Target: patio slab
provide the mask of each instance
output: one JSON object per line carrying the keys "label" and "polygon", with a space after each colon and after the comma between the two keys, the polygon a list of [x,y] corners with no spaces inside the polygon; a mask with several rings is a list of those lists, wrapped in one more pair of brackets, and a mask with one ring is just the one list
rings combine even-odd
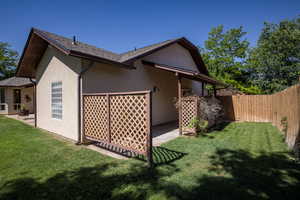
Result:
{"label": "patio slab", "polygon": [[153,146],[160,146],[160,145],[176,138],[179,136],[178,122],[170,122],[172,123],[162,124],[164,125],[153,126],[152,129]]}
{"label": "patio slab", "polygon": [[5,115],[9,118],[10,118],[18,120],[23,122],[29,125],[34,126],[34,114],[30,114],[27,116],[11,115]]}

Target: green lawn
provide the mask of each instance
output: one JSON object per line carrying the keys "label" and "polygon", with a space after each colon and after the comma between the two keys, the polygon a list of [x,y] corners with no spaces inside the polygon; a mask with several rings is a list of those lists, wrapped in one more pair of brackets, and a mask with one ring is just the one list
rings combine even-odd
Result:
{"label": "green lawn", "polygon": [[154,159],[158,166],[151,170],[146,167],[146,163],[137,159],[119,160],[104,156],[88,149],[55,139],[46,132],[36,129],[17,121],[0,116],[0,199],[26,199],[30,200],[41,199],[173,199],[299,199],[300,189],[300,166],[290,158],[282,137],[278,130],[269,124],[263,123],[232,123],[204,136],[196,138],[181,137],[162,146],[154,149]]}

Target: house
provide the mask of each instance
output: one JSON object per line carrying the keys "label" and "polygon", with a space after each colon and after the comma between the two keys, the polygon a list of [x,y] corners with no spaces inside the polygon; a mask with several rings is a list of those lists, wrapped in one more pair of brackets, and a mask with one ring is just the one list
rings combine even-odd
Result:
{"label": "house", "polygon": [[201,95],[205,83],[215,85],[221,83],[209,77],[207,70],[198,51],[198,48],[185,38],[180,38],[169,40],[120,54],[115,53],[77,41],[75,37],[68,38],[41,30],[32,28],[29,35],[17,69],[16,76],[21,77],[34,78],[36,81],[36,126],[61,135],[76,141],[80,139],[80,135],[82,131],[82,94],[91,93],[128,92],[150,90],[152,91],[152,125],[157,125],[178,120],[178,114],[174,104],[174,98],[178,97],[178,91],[180,92],[184,89],[190,90],[197,94]]}
{"label": "house", "polygon": [[17,114],[21,108],[21,106],[22,106],[27,109],[31,113],[33,113],[34,108],[33,107],[33,99],[34,101],[33,92],[33,82],[31,82],[29,78],[13,77],[0,81],[0,114]]}

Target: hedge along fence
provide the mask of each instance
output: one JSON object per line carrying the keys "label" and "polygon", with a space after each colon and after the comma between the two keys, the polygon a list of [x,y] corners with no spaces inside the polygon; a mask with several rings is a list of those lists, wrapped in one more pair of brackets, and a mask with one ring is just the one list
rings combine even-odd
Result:
{"label": "hedge along fence", "polygon": [[298,84],[279,92],[271,95],[248,95],[228,96],[218,97],[223,103],[225,111],[225,119],[235,121],[262,122],[270,122],[281,130],[285,128],[282,122],[286,117],[287,126],[287,130],[283,131],[286,135],[286,142],[290,148],[293,148],[296,142],[299,141],[300,133],[300,85]]}

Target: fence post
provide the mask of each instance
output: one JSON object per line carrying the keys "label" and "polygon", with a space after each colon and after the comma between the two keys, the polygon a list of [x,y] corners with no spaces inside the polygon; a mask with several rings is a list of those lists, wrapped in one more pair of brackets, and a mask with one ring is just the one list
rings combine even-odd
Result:
{"label": "fence post", "polygon": [[82,93],[81,95],[81,112],[80,110],[81,114],[81,126],[82,124],[81,131],[82,129],[81,136],[81,142],[82,144],[86,144],[87,142],[85,135],[85,111],[86,113],[85,109],[85,105],[86,105],[85,101],[85,97]]}
{"label": "fence post", "polygon": [[111,143],[111,133],[110,118],[110,111],[111,113],[110,108],[110,95],[108,92],[106,96],[107,98],[107,124],[108,138],[108,142]]}
{"label": "fence post", "polygon": [[181,84],[182,86],[181,81],[181,77],[178,73],[177,75],[178,79],[178,103],[179,107],[178,105],[179,121],[179,134],[182,135],[182,89],[181,86],[182,88]]}
{"label": "fence post", "polygon": [[148,131],[147,138],[147,158],[148,166],[151,168],[153,165],[152,148],[152,93],[150,90],[147,94],[146,92],[146,96],[147,108],[146,106],[147,114],[147,127]]}

